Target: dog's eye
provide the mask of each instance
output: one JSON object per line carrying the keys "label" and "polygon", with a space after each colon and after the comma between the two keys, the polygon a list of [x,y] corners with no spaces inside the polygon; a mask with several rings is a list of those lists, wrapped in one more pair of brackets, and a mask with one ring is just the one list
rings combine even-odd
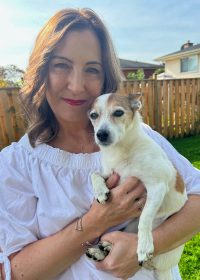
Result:
{"label": "dog's eye", "polygon": [[117,117],[121,117],[124,113],[125,112],[121,110],[117,110],[113,112],[113,116]]}
{"label": "dog's eye", "polygon": [[97,119],[99,115],[96,113],[94,112],[90,114],[90,118],[93,120]]}

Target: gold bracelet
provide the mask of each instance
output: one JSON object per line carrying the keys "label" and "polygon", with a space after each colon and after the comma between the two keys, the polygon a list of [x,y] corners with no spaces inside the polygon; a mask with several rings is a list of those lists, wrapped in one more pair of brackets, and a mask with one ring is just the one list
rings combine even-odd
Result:
{"label": "gold bracelet", "polygon": [[83,217],[81,217],[77,219],[76,224],[76,228],[74,228],[78,231],[83,231],[82,220]]}
{"label": "gold bracelet", "polygon": [[[84,249],[86,249],[94,246],[98,244],[100,240],[100,237],[97,238],[93,241],[92,242],[88,241],[86,241],[81,244]],[[83,231],[83,227],[82,222],[83,216],[79,217],[76,221],[76,225],[75,230],[78,231]]]}

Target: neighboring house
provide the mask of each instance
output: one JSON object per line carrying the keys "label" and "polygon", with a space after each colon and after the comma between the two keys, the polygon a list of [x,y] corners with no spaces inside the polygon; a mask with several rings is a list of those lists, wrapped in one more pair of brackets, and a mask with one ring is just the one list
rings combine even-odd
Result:
{"label": "neighboring house", "polygon": [[173,77],[174,78],[196,78],[200,77],[200,44],[195,45],[189,41],[182,45],[180,50],[155,59],[155,61],[157,61],[161,62],[165,64],[165,74]]}
{"label": "neighboring house", "polygon": [[145,79],[147,79],[151,76],[152,76],[155,71],[159,68],[163,67],[163,65],[153,64],[136,61],[121,59],[120,60],[120,66],[125,78],[127,77],[128,73],[133,72],[137,72],[137,70],[142,69],[143,69],[145,75]]}

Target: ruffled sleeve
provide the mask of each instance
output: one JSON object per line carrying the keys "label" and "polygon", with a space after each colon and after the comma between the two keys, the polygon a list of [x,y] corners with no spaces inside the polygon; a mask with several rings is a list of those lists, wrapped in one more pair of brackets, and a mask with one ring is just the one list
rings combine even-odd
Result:
{"label": "ruffled sleeve", "polygon": [[0,263],[4,264],[4,268],[6,275],[6,280],[11,279],[11,268],[9,258],[8,258],[12,253],[20,251],[23,247],[37,240],[38,238],[38,226],[36,213],[37,203],[37,198],[34,193],[29,175],[30,170],[27,151],[23,150],[17,143],[14,143],[0,152],[0,229],[1,227],[0,236]]}
{"label": "ruffled sleeve", "polygon": [[158,133],[150,128],[149,126],[144,124],[144,129],[147,134],[154,140],[158,143],[165,152],[167,155],[169,159],[174,165],[177,169],[181,175],[184,181],[186,186],[187,194],[200,194],[200,170],[194,167],[187,159],[177,152],[175,148],[162,136]]}

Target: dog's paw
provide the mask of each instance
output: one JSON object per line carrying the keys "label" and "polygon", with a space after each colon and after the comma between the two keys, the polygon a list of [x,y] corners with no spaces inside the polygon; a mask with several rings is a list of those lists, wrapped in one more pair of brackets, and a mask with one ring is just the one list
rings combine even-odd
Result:
{"label": "dog's paw", "polygon": [[102,241],[98,243],[98,246],[101,251],[107,252],[107,254],[111,251],[112,245],[110,242],[106,241]]}
{"label": "dog's paw", "polygon": [[154,250],[152,234],[150,233],[148,234],[142,234],[138,235],[138,243],[137,252],[139,265],[143,265],[143,263],[144,263],[151,260],[153,257]]}
{"label": "dog's paw", "polygon": [[107,256],[106,252],[103,251],[98,248],[88,248],[86,252],[87,257],[88,257],[96,261],[100,261],[105,260],[103,259]]}
{"label": "dog's paw", "polygon": [[110,195],[110,191],[108,190],[101,190],[103,191],[99,192],[97,197],[96,198],[97,202],[101,204],[105,204],[108,199],[109,199]]}
{"label": "dog's paw", "polygon": [[104,242],[99,242],[97,246],[98,247],[92,247],[87,249],[86,253],[87,257],[88,257],[96,261],[100,261],[104,260],[106,256],[107,256],[111,249],[112,245],[112,244],[106,241],[102,241]]}

